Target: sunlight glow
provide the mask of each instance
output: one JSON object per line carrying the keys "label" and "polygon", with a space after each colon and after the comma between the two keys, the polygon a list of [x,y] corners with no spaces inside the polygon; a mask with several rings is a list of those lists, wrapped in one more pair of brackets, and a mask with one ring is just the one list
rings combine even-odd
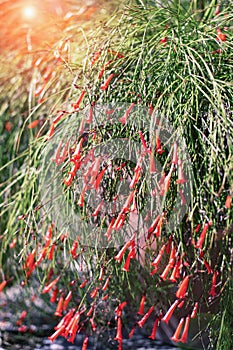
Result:
{"label": "sunlight glow", "polygon": [[32,6],[28,6],[24,8],[23,11],[23,16],[27,19],[31,19],[35,18],[36,14],[36,9]]}

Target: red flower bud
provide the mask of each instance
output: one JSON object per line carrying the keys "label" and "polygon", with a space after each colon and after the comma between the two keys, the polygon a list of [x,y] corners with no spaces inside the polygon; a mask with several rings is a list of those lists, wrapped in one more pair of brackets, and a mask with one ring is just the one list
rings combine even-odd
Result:
{"label": "red flower bud", "polygon": [[153,341],[156,337],[156,333],[157,329],[160,319],[158,318],[157,318],[156,319],[153,326],[151,334],[148,338],[152,339]]}
{"label": "red flower bud", "polygon": [[140,328],[142,328],[152,312],[154,311],[154,306],[151,306],[147,313],[145,314],[141,320],[136,323],[138,324]]}
{"label": "red flower bud", "polygon": [[169,321],[175,309],[180,302],[179,300],[175,300],[175,301],[168,310],[166,314],[163,316],[162,321],[163,321],[168,324]]}
{"label": "red flower bud", "polygon": [[185,343],[187,342],[188,337],[188,333],[190,321],[190,317],[188,317],[190,316],[186,317],[185,322],[185,324],[182,336],[179,341]]}
{"label": "red flower bud", "polygon": [[175,342],[179,342],[179,338],[181,331],[183,327],[184,322],[184,318],[181,318],[176,330],[174,334],[171,338],[171,340],[173,340]]}
{"label": "red flower bud", "polygon": [[199,306],[198,302],[195,302],[195,304],[193,310],[191,314],[191,318],[195,318],[197,313],[198,307]]}
{"label": "red flower bud", "polygon": [[115,75],[116,74],[110,74],[110,75],[104,83],[105,84],[101,85],[100,89],[105,91],[105,89],[106,91],[111,81]]}
{"label": "red flower bud", "polygon": [[141,300],[138,312],[136,312],[140,315],[143,315],[144,313],[144,306],[146,298],[146,297],[144,294],[141,299]]}
{"label": "red flower bud", "polygon": [[189,280],[190,276],[186,276],[181,283],[176,293],[176,297],[179,299],[183,299],[186,295],[187,287],[188,289]]}

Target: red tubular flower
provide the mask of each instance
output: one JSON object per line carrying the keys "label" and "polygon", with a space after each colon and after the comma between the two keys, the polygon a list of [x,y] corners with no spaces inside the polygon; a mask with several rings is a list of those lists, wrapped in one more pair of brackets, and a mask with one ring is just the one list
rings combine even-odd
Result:
{"label": "red tubular flower", "polygon": [[158,224],[160,217],[160,215],[158,215],[155,219],[151,225],[148,230],[148,237],[149,239],[151,235],[155,230]]}
{"label": "red tubular flower", "polygon": [[174,282],[176,282],[177,279],[180,278],[180,270],[181,262],[181,258],[179,258],[175,265],[175,266],[171,275],[169,279],[169,281]]}
{"label": "red tubular flower", "polygon": [[100,183],[107,168],[103,168],[100,172],[95,181],[94,186],[95,190],[97,191],[99,187]]}
{"label": "red tubular flower", "polygon": [[56,245],[54,244],[53,243],[49,251],[48,256],[48,260],[52,260],[53,258],[54,252]]}
{"label": "red tubular flower", "polygon": [[11,249],[15,248],[15,247],[17,243],[17,239],[15,237],[9,245],[10,250]]}
{"label": "red tubular flower", "polygon": [[111,233],[113,229],[113,225],[114,225],[116,219],[113,217],[109,225],[106,234],[105,232],[105,236],[106,236],[109,241],[111,237]]}
{"label": "red tubular flower", "polygon": [[213,272],[209,264],[205,258],[204,263],[204,264],[207,270],[208,274],[212,273]]}
{"label": "red tubular flower", "polygon": [[158,325],[160,321],[159,317],[157,317],[154,323],[151,334],[148,338],[152,339],[153,341],[156,337],[156,333]]}
{"label": "red tubular flower", "polygon": [[198,241],[196,245],[196,248],[202,249],[202,246],[205,240],[206,234],[208,229],[211,224],[210,222],[205,224],[203,229],[201,233]]}
{"label": "red tubular flower", "polygon": [[33,270],[35,266],[35,264],[34,263],[36,250],[35,249],[31,252],[33,253],[31,253],[27,256],[25,266],[25,270],[26,268],[28,273],[29,272],[31,273]]}
{"label": "red tubular flower", "polygon": [[62,154],[60,154],[62,145],[63,142],[61,140],[60,142],[57,149],[55,154],[55,158],[52,160],[55,161],[56,165],[59,165],[63,163],[68,154],[68,151],[69,141],[67,142],[66,143],[63,150]]}
{"label": "red tubular flower", "polygon": [[35,261],[35,266],[39,266],[42,261],[43,260],[45,259],[48,249],[47,247],[44,247],[41,251],[36,262]]}
{"label": "red tubular flower", "polygon": [[34,94],[36,97],[43,93],[44,89],[45,89],[45,85],[43,85],[39,87],[34,91]]}
{"label": "red tubular flower", "polygon": [[180,302],[179,300],[175,300],[175,301],[168,310],[166,314],[163,316],[162,321],[163,321],[168,324],[169,321],[175,310],[177,306]]}
{"label": "red tubular flower", "polygon": [[64,111],[60,111],[56,117],[54,118],[53,123],[54,124],[58,123],[62,117],[63,117],[66,112]]}
{"label": "red tubular flower", "polygon": [[118,229],[122,228],[123,225],[126,218],[126,214],[125,214],[122,209],[121,212],[119,214],[112,227],[115,230],[120,230]]}
{"label": "red tubular flower", "polygon": [[149,108],[149,115],[152,116],[154,109],[153,105],[151,104],[153,103],[150,103]]}
{"label": "red tubular flower", "polygon": [[174,142],[173,150],[173,154],[172,163],[176,165],[177,163],[178,165],[178,146],[177,142]]}
{"label": "red tubular flower", "polygon": [[35,67],[39,67],[42,63],[44,61],[45,57],[42,56],[37,59],[36,60],[34,63],[34,65]]}
{"label": "red tubular flower", "polygon": [[228,195],[226,199],[225,206],[226,209],[230,209],[232,204],[232,196],[230,195]]}
{"label": "red tubular flower", "polygon": [[186,343],[188,338],[188,333],[190,321],[190,316],[188,316],[187,318],[186,316],[185,323],[183,333],[179,341],[183,343]]}
{"label": "red tubular flower", "polygon": [[52,123],[49,130],[46,138],[47,140],[51,138],[53,136],[55,129],[55,125],[56,124]]}
{"label": "red tubular flower", "polygon": [[88,124],[91,124],[92,123],[94,111],[95,102],[96,101],[92,102],[90,107],[89,116],[86,120],[87,125]]}
{"label": "red tubular flower", "polygon": [[152,266],[157,267],[161,260],[165,250],[166,246],[166,244],[164,244],[160,249],[158,254],[156,258],[152,263]]}
{"label": "red tubular flower", "polygon": [[107,67],[112,61],[113,60],[109,60],[103,67],[100,72],[98,76],[98,79],[101,79],[104,74]]}
{"label": "red tubular flower", "polygon": [[163,215],[161,215],[158,223],[156,227],[154,232],[152,233],[156,235],[156,237],[159,237],[161,233],[162,226],[164,221],[164,213],[161,214]]}
{"label": "red tubular flower", "polygon": [[171,178],[171,174],[170,171],[166,177],[165,176],[164,183],[164,193],[167,193],[169,189],[170,185]]}
{"label": "red tubular flower", "polygon": [[139,132],[139,136],[141,140],[143,147],[146,153],[147,152],[151,153],[151,151],[149,149],[145,139],[141,130]]}
{"label": "red tubular flower", "polygon": [[116,74],[111,73],[113,74],[110,74],[110,75],[104,83],[105,84],[101,85],[100,89],[105,91],[105,89],[106,91],[111,81],[115,75]]}
{"label": "red tubular flower", "polygon": [[176,293],[176,297],[179,299],[181,299],[185,298],[187,289],[188,287],[190,277],[189,275],[185,277],[181,283]]}
{"label": "red tubular flower", "polygon": [[181,200],[181,203],[183,206],[186,205],[186,199],[180,187],[179,192]]}
{"label": "red tubular flower", "polygon": [[177,307],[180,309],[183,308],[184,304],[185,304],[185,300],[182,300],[178,305]]}
{"label": "red tubular flower", "polygon": [[170,270],[174,267],[175,259],[176,250],[174,244],[172,244],[172,248],[170,254],[169,260],[167,265],[163,272],[160,276],[164,281],[165,281]]}
{"label": "red tubular flower", "polygon": [[67,338],[68,342],[74,343],[76,337],[77,331],[78,331],[80,327],[78,323],[77,322],[73,324],[75,325],[73,325],[70,333],[71,333],[69,338],[68,340]]}
{"label": "red tubular flower", "polygon": [[94,322],[94,320],[95,319],[91,318],[90,319],[91,326],[93,331],[95,332],[97,328]]}
{"label": "red tubular flower", "polygon": [[155,151],[160,155],[165,151],[163,150],[161,144],[161,140],[160,140],[158,132],[156,130],[156,147]]}
{"label": "red tubular flower", "polygon": [[217,32],[217,40],[221,42],[222,42],[226,41],[226,34],[222,33],[220,29],[218,27]]}
{"label": "red tubular flower", "polygon": [[131,192],[130,193],[123,207],[122,211],[125,213],[129,212],[130,210],[130,206],[134,198],[135,194],[135,190]]}
{"label": "red tubular flower", "polygon": [[149,156],[150,158],[150,172],[151,174],[156,172],[156,168],[154,155],[153,152],[150,152]]}
{"label": "red tubular flower", "polygon": [[214,271],[212,278],[212,284],[209,294],[210,296],[215,297],[217,295],[216,290],[216,286],[218,271]]}
{"label": "red tubular flower", "polygon": [[55,316],[60,317],[62,316],[63,306],[64,299],[63,295],[61,295],[58,302],[56,310],[54,314]]}
{"label": "red tubular flower", "polygon": [[81,157],[82,145],[84,141],[84,138],[82,137],[79,142],[75,150],[75,151],[72,156],[71,161],[75,162],[80,160]]}
{"label": "red tubular flower", "polygon": [[66,297],[63,304],[63,310],[66,310],[70,301],[72,297],[72,291],[69,291],[69,292]]}
{"label": "red tubular flower", "polygon": [[85,206],[84,205],[84,198],[85,200],[84,195],[86,190],[86,186],[85,184],[80,194],[79,199],[77,204],[81,207]]}
{"label": "red tubular flower", "polygon": [[100,51],[102,50],[98,51],[94,53],[92,58],[91,63],[93,65],[97,62],[100,56],[102,51]]}
{"label": "red tubular flower", "polygon": [[113,339],[115,340],[122,341],[122,321],[121,317],[118,317],[117,320],[117,333],[115,338]]}
{"label": "red tubular flower", "polygon": [[73,342],[75,338],[77,332],[80,326],[79,327],[80,313],[79,311],[76,311],[75,315],[71,318],[66,326],[65,332],[64,333],[64,337],[68,338],[68,335],[70,335],[70,339],[67,341],[72,342]]}
{"label": "red tubular flower", "polygon": [[29,128],[27,129],[32,129],[36,127],[39,123],[39,120],[35,120],[33,121],[30,123],[29,123],[27,127]]}
{"label": "red tubular flower", "polygon": [[100,274],[98,280],[102,281],[103,280],[104,270],[103,266],[101,266],[100,270]]}
{"label": "red tubular flower", "polygon": [[47,338],[53,342],[58,336],[62,335],[65,329],[65,326],[64,325],[62,326],[57,330],[56,329],[55,333],[51,336]]}
{"label": "red tubular flower", "polygon": [[130,261],[131,259],[135,257],[135,253],[133,249],[131,249],[126,259],[126,261],[123,268],[122,269],[122,270],[127,272],[129,271]]}
{"label": "red tubular flower", "polygon": [[185,178],[182,166],[182,161],[180,160],[178,160],[178,179],[176,181],[177,184],[184,184],[187,180]]}
{"label": "red tubular flower", "polygon": [[191,318],[195,318],[197,313],[198,307],[199,306],[198,302],[195,302],[194,307],[191,314]]}
{"label": "red tubular flower", "polygon": [[125,244],[119,252],[114,258],[114,259],[120,263],[126,250],[131,246],[132,242],[130,239],[129,241],[125,243]]}
{"label": "red tubular flower", "polygon": [[96,217],[96,215],[97,217],[101,208],[104,203],[102,200],[98,205],[95,210],[92,214],[92,216]]}
{"label": "red tubular flower", "polygon": [[54,327],[55,330],[59,330],[57,329],[61,328],[62,325],[65,325],[65,328],[70,322],[72,318],[73,320],[73,315],[75,310],[73,307],[72,309],[68,311],[68,313],[64,315],[64,316],[57,325],[57,326]]}
{"label": "red tubular flower", "polygon": [[149,317],[150,315],[154,310],[154,306],[151,306],[147,313],[143,316],[141,320],[137,322],[138,325],[141,329]]}
{"label": "red tubular flower", "polygon": [[51,77],[53,72],[53,68],[51,67],[47,67],[47,68],[43,76],[44,81],[46,82]]}
{"label": "red tubular flower", "polygon": [[216,7],[215,14],[216,16],[219,15],[220,11],[220,5],[217,5]]}
{"label": "red tubular flower", "polygon": [[129,338],[133,338],[132,337],[135,331],[136,327],[135,325],[130,332],[128,336]]}
{"label": "red tubular flower", "polygon": [[78,244],[79,244],[77,240],[75,240],[72,245],[70,252],[72,256],[73,260],[74,259],[77,257],[77,253],[75,252],[77,252]]}
{"label": "red tubular flower", "polygon": [[92,315],[95,308],[95,307],[96,306],[92,305],[87,313],[87,316],[90,317]]}
{"label": "red tubular flower", "polygon": [[99,287],[97,287],[90,293],[90,297],[94,299],[94,297],[95,299],[98,293]]}
{"label": "red tubular flower", "polygon": [[84,280],[80,285],[80,288],[84,288],[88,281],[88,279]]}
{"label": "red tubular flower", "polygon": [[102,299],[104,301],[105,301],[109,298],[109,294],[107,294],[103,296]]}
{"label": "red tubular flower", "polygon": [[129,115],[133,108],[135,104],[136,103],[132,103],[126,111],[124,115],[120,118],[117,120],[122,123],[123,126],[126,122],[129,116]]}
{"label": "red tubular flower", "polygon": [[110,277],[108,277],[105,282],[104,286],[102,288],[103,291],[106,291],[108,287],[110,279]]}
{"label": "red tubular flower", "polygon": [[88,337],[85,337],[84,342],[83,340],[82,350],[87,350],[88,341]]}
{"label": "red tubular flower", "polygon": [[134,171],[134,175],[131,182],[129,186],[130,189],[131,187],[131,189],[135,187],[135,186],[139,180],[141,172],[141,168],[138,168],[138,169]]}
{"label": "red tubular flower", "polygon": [[[93,185],[94,185],[98,178],[98,174],[101,162],[101,157],[102,156],[98,157],[94,160],[94,164],[91,170],[91,175],[90,184]],[[98,189],[97,185],[94,187]],[[99,183],[101,180],[100,178]]]}
{"label": "red tubular flower", "polygon": [[144,315],[144,308],[146,297],[144,294],[141,299],[139,309],[137,313],[137,314],[142,315]]}
{"label": "red tubular flower", "polygon": [[168,43],[167,42],[167,37],[162,37],[164,38],[160,39],[160,42],[164,44]]}
{"label": "red tubular flower", "polygon": [[179,342],[179,338],[181,331],[183,327],[184,322],[184,318],[181,318],[176,330],[174,334],[171,338],[171,340],[175,342]]}
{"label": "red tubular flower", "polygon": [[77,110],[79,108],[82,101],[86,92],[87,91],[83,90],[80,95],[77,101],[72,105],[75,110]]}
{"label": "red tubular flower", "polygon": [[52,237],[52,227],[51,225],[48,229],[48,230],[45,237],[45,247],[51,246],[50,245]]}
{"label": "red tubular flower", "polygon": [[172,267],[169,263],[168,263],[163,272],[160,276],[163,281],[165,281],[166,280],[169,273]]}
{"label": "red tubular flower", "polygon": [[171,175],[171,171],[167,174],[169,175],[166,175],[163,182],[160,186],[160,193],[159,191],[160,196],[164,196],[164,194],[168,192],[170,185]]}
{"label": "red tubular flower", "polygon": [[122,315],[123,308],[127,305],[127,302],[125,301],[121,303],[116,307],[115,312],[118,317],[121,317]]}
{"label": "red tubular flower", "polygon": [[21,313],[20,318],[19,316],[19,320],[23,321],[26,317],[27,315],[27,311],[25,310],[24,309]]}
{"label": "red tubular flower", "polygon": [[51,283],[44,287],[43,291],[42,289],[42,294],[48,293],[52,288],[56,285],[60,278],[60,276],[58,276],[58,277],[54,279]]}
{"label": "red tubular flower", "polygon": [[50,300],[51,303],[55,303],[57,299],[58,288],[56,286],[52,293]]}

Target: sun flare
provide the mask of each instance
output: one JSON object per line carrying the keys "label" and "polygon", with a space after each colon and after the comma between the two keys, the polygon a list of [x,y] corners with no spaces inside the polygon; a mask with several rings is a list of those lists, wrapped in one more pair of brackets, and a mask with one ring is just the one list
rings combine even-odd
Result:
{"label": "sun flare", "polygon": [[27,19],[31,19],[35,18],[36,14],[36,10],[35,7],[31,6],[26,6],[28,7],[24,7],[23,10],[23,16]]}

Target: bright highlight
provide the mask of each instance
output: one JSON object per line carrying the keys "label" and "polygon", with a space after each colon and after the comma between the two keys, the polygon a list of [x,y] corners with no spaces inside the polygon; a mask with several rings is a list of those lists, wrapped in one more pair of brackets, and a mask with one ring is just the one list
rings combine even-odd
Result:
{"label": "bright highlight", "polygon": [[24,8],[23,11],[23,16],[28,19],[31,19],[35,17],[36,13],[36,12],[35,8],[31,6],[28,6]]}

